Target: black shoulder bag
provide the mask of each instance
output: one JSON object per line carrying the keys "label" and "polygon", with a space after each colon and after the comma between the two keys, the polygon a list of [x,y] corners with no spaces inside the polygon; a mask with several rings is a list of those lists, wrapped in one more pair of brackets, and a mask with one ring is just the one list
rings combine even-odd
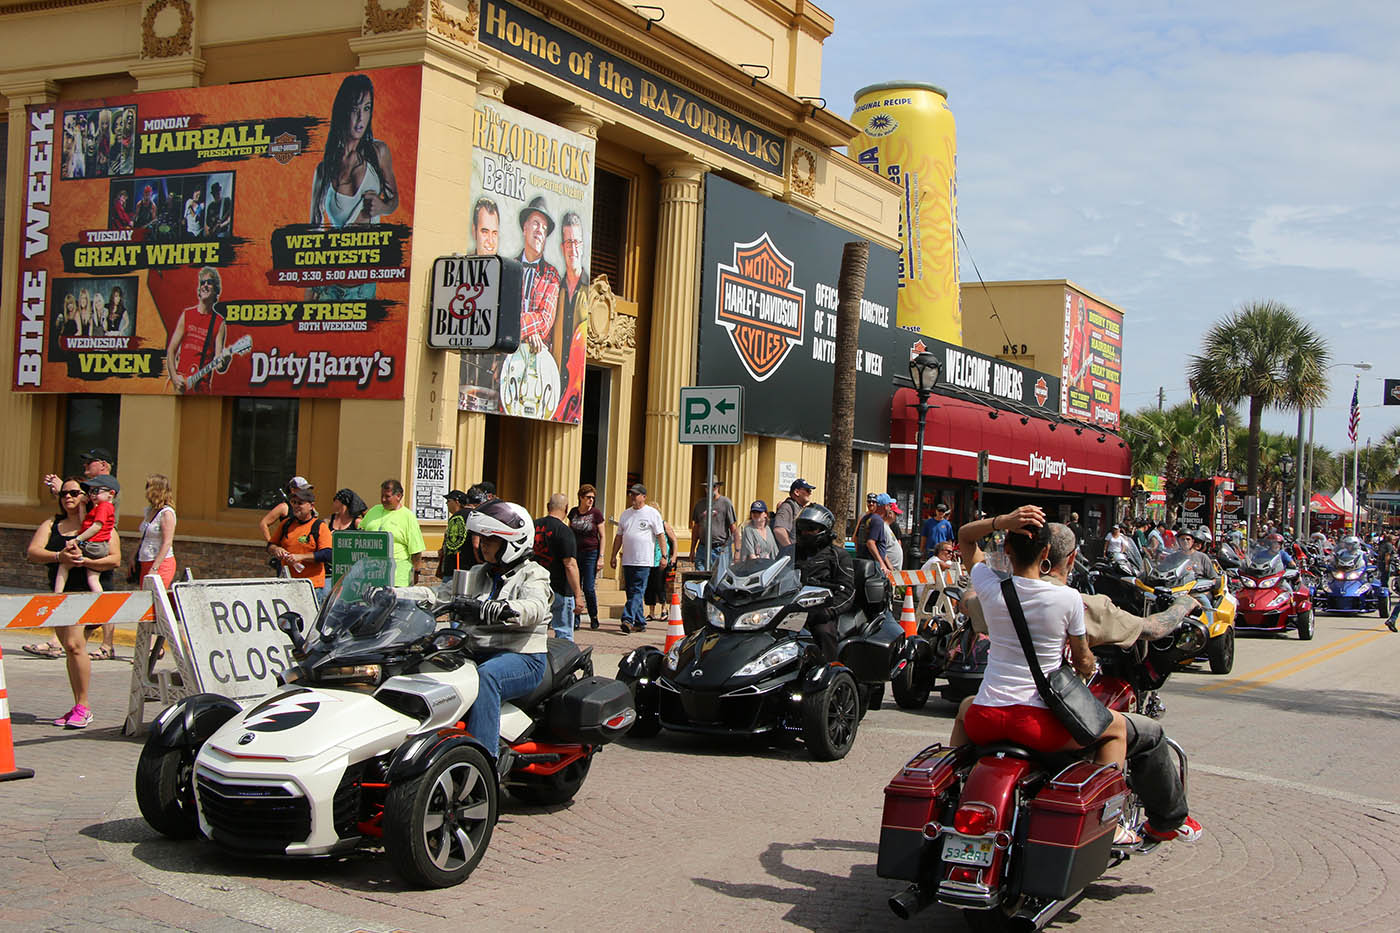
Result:
{"label": "black shoulder bag", "polygon": [[1047,677],[1040,667],[1016,589],[1013,577],[1002,581],[1001,590],[1040,696],[1076,742],[1083,746],[1095,745],[1112,721],[1112,714],[1093,694],[1071,665],[1064,663]]}

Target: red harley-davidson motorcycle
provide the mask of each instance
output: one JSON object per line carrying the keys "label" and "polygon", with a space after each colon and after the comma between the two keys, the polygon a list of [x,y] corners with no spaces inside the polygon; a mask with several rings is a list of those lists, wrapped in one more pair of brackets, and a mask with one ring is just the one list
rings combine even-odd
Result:
{"label": "red harley-davidson motorcycle", "polygon": [[[1158,843],[1115,844],[1115,832],[1120,822],[1136,830],[1144,822],[1140,804],[1118,767],[1093,763],[1090,750],[1045,755],[1009,742],[982,747],[930,745],[912,758],[886,786],[876,874],[912,883],[888,901],[893,912],[905,919],[934,902],[961,908],[973,931],[1038,930],[1081,896],[1083,889],[1113,865],[1154,849]],[[1172,636],[1153,642],[1146,653],[1137,652],[1140,664],[1165,671],[1200,652],[1209,636],[1201,620],[1188,617]],[[1089,685],[1108,708],[1129,713],[1136,703],[1135,677],[1122,668],[1127,656],[1121,649],[1095,648],[1103,660],[1113,659]],[[1178,760],[1183,786],[1188,775],[1185,751],[1167,739]],[[1151,682],[1159,687],[1165,676],[1153,674]]]}
{"label": "red harley-davidson motorcycle", "polygon": [[1314,615],[1310,588],[1300,581],[1298,570],[1285,567],[1280,553],[1268,547],[1257,547],[1242,563],[1238,571],[1239,587],[1235,594],[1238,604],[1235,621],[1236,630],[1272,633],[1281,633],[1290,628],[1296,629],[1300,640],[1311,640],[1314,634]]}

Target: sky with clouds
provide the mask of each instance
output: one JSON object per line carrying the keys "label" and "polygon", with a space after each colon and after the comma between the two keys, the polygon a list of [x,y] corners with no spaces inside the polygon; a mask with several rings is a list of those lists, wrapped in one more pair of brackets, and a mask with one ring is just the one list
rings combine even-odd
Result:
{"label": "sky with clouds", "polygon": [[[825,42],[822,91],[830,109],[849,117],[855,90],[870,83],[909,79],[945,87],[958,125],[958,209],[961,230],[985,280],[1068,278],[1125,309],[1124,410],[1154,404],[1158,386],[1165,386],[1168,405],[1187,398],[1184,364],[1207,326],[1244,302],[1275,298],[1292,306],[1329,338],[1334,361],[1370,361],[1376,367],[1362,376],[1362,442],[1400,424],[1400,407],[1380,408],[1381,376],[1400,378],[1400,72],[1400,3],[1300,3],[1293,0],[1108,4],[986,2],[975,4],[818,0],[836,20],[836,33]],[[1332,369],[1332,398],[1317,413],[1317,441],[1333,448],[1348,446],[1346,423],[1354,370]],[[1265,427],[1293,433],[1297,415],[1267,415]],[[967,251],[962,252],[962,277],[974,279]]]}

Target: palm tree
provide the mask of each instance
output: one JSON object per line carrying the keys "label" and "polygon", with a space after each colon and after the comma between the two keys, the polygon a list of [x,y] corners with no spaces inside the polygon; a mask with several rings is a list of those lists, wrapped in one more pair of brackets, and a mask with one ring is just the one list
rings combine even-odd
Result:
{"label": "palm tree", "polygon": [[1270,300],[1245,305],[1209,328],[1202,339],[1201,354],[1191,356],[1188,366],[1192,384],[1201,396],[1228,406],[1249,400],[1247,463],[1247,481],[1250,492],[1258,496],[1260,418],[1267,407],[1292,409],[1324,403],[1327,391],[1326,368],[1330,352],[1325,340],[1295,312],[1282,303]]}

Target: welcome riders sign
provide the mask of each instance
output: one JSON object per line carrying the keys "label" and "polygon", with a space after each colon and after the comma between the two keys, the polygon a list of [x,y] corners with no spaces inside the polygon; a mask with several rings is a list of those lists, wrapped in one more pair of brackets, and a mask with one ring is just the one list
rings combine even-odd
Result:
{"label": "welcome riders sign", "polygon": [[[793,208],[711,175],[706,182],[697,384],[739,385],[756,390],[744,392],[744,432],[824,443],[830,430],[836,328],[837,286],[844,244],[861,238]],[[887,450],[893,386],[889,377],[906,365],[898,354],[893,309],[898,298],[897,252],[871,245],[857,351],[856,447]]]}

